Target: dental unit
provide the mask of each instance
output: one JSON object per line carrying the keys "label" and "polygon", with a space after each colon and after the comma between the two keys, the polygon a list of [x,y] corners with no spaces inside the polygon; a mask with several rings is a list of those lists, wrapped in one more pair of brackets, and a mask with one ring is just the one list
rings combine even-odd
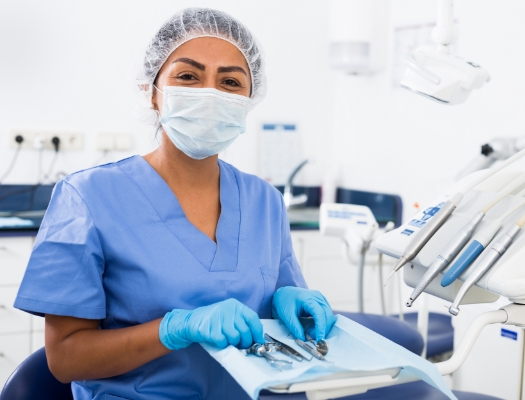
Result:
{"label": "dental unit", "polygon": [[507,231],[492,247],[486,255],[473,266],[473,270],[462,286],[449,310],[450,313],[455,316],[459,314],[459,306],[462,300],[471,287],[477,283],[494,264],[505,252],[511,245],[516,236],[525,224],[525,214],[523,214],[516,223],[512,225]]}
{"label": "dental unit", "polygon": [[525,155],[524,149],[504,162],[489,170],[488,170],[464,188],[462,191],[458,192],[445,202],[441,208],[419,231],[410,242],[387,279],[385,286],[393,275],[406,264],[415,258],[420,251],[425,245],[441,227],[445,223],[448,218],[454,211],[462,200],[465,194],[481,183],[506,167],[510,165]]}
{"label": "dental unit", "polygon": [[[525,183],[525,172],[513,180],[500,191],[496,197],[492,200],[481,210],[476,213],[466,225],[462,227],[443,249],[421,279],[406,303],[406,307],[411,307],[413,303],[436,276],[445,269],[461,250],[471,237],[473,232],[486,215],[486,213],[502,200]],[[480,249],[476,256],[482,251]],[[499,229],[499,225],[495,232]]]}
{"label": "dental unit", "polygon": [[[442,279],[441,284],[444,287],[448,286],[454,282],[488,245],[502,226],[504,220],[506,219],[525,204],[525,198],[523,200],[510,209],[503,215],[499,218],[493,221],[475,236],[473,240],[456,261],[446,272]],[[525,190],[515,195],[518,197],[525,195]]]}

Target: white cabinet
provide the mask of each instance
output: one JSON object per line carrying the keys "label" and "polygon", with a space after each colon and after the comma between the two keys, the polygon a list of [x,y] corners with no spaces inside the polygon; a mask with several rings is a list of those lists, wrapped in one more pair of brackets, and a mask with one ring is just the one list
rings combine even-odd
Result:
{"label": "white cabinet", "polygon": [[32,237],[0,237],[0,286],[11,285],[19,285],[21,282],[27,265],[32,248],[34,240]]}
{"label": "white cabinet", "polygon": [[3,388],[4,384],[17,366],[26,358],[31,354],[30,345],[30,333],[5,334],[0,334],[0,389]]}
{"label": "white cabinet", "polygon": [[2,388],[5,382],[16,367],[34,351],[43,346],[43,318],[36,317],[14,308],[13,304],[25,271],[31,253],[34,237],[0,237],[0,388]]}

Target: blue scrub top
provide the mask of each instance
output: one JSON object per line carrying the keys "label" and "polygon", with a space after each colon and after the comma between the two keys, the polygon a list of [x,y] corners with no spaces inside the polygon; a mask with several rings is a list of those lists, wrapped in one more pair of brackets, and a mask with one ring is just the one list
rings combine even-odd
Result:
{"label": "blue scrub top", "polygon": [[[292,248],[286,211],[280,193],[261,179],[242,172],[219,159],[221,213],[216,232],[217,244],[196,228],[186,217],[177,199],[166,183],[142,157],[134,156],[120,161],[72,174],[57,184],[40,230],[14,307],[38,315],[50,314],[100,320],[101,329],[129,327],[159,318],[172,309],[193,309],[233,297],[256,311],[261,318],[271,318],[271,302],[274,292],[281,286],[306,286]],[[243,399],[249,397],[223,368],[196,343],[187,348],[172,352],[128,373],[111,378],[72,382],[72,387],[75,399]]]}

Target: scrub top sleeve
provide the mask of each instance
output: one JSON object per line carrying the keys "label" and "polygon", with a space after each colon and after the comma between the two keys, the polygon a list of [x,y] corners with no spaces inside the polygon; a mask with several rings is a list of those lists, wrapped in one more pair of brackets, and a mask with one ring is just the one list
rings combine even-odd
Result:
{"label": "scrub top sleeve", "polygon": [[104,269],[104,257],[101,244],[90,210],[76,189],[66,181],[59,181],[55,187],[52,198],[41,226],[20,288],[14,304],[16,308],[38,315],[50,314],[89,319],[103,319],[106,315],[106,300],[102,280]]}
{"label": "scrub top sleeve", "polygon": [[288,286],[307,288],[306,283],[294,253],[292,243],[290,231],[290,226],[286,209],[282,196],[280,197],[281,203],[281,235],[282,239],[281,248],[281,258],[279,270],[279,274],[276,286],[276,290],[281,287]]}

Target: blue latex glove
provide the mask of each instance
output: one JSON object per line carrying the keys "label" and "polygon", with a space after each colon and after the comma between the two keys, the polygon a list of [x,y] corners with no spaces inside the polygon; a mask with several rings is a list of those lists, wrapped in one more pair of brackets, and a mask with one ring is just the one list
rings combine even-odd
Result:
{"label": "blue latex glove", "polygon": [[172,351],[187,347],[192,343],[206,343],[223,349],[230,345],[240,348],[248,348],[255,342],[264,344],[263,328],[258,316],[255,312],[235,299],[230,299],[193,310],[176,309],[166,314],[162,320],[159,329],[159,338],[163,345]]}
{"label": "blue latex glove", "polygon": [[311,315],[315,322],[315,339],[318,341],[324,339],[329,332],[336,320],[331,308],[327,300],[319,291],[306,289],[295,287],[282,287],[273,294],[272,309],[272,318],[281,319],[289,329],[293,336],[302,340],[305,339],[303,328],[298,317]]}

